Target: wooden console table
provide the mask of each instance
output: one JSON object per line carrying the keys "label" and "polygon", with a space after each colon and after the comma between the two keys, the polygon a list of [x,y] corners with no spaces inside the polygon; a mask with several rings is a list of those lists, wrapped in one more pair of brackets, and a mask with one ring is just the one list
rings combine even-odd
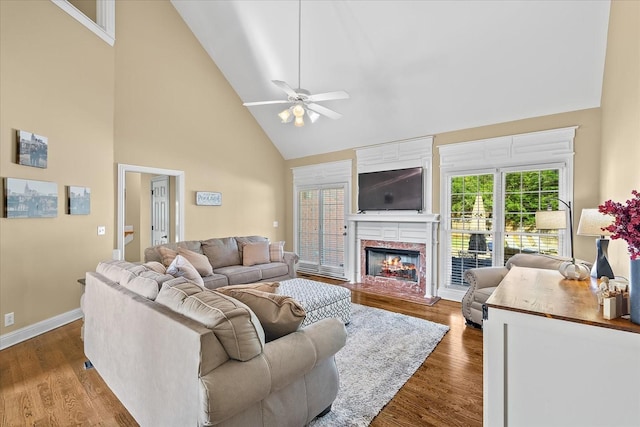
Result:
{"label": "wooden console table", "polygon": [[623,319],[605,320],[595,294],[597,281],[566,281],[557,271],[517,267],[513,267],[486,303],[483,327],[484,353],[484,426],[560,426],[565,427],[638,426],[640,422],[640,326]]}

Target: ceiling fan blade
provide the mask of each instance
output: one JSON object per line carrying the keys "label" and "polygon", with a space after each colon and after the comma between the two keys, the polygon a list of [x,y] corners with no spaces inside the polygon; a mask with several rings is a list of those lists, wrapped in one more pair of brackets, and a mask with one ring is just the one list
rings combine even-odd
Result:
{"label": "ceiling fan blade", "polygon": [[309,109],[332,119],[338,119],[342,117],[342,114],[339,113],[315,103],[311,103],[306,105],[308,109]]}
{"label": "ceiling fan blade", "polygon": [[249,102],[243,103],[243,106],[256,106],[260,105],[277,104],[289,103],[289,101],[287,100],[275,100],[271,101],[265,101],[253,102]]}
{"label": "ceiling fan blade", "polygon": [[350,97],[348,93],[344,91],[335,91],[331,92],[316,94],[312,95],[308,97],[308,100],[312,102],[326,101],[329,100],[347,99]]}
{"label": "ceiling fan blade", "polygon": [[286,93],[289,97],[296,98],[298,97],[298,95],[286,82],[277,80],[272,80],[273,83]]}

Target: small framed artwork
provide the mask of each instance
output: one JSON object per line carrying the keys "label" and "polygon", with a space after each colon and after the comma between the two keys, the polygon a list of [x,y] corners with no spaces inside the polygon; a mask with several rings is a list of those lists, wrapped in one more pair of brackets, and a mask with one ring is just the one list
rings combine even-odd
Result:
{"label": "small framed artwork", "polygon": [[88,215],[90,212],[90,199],[91,193],[89,187],[71,186],[67,186],[67,213],[71,215]]}
{"label": "small framed artwork", "polygon": [[222,206],[222,194],[219,192],[196,192],[196,205],[201,206]]}
{"label": "small framed artwork", "polygon": [[48,156],[48,138],[27,131],[17,130],[18,152],[18,164],[23,165],[41,168],[47,168]]}
{"label": "small framed artwork", "polygon": [[58,190],[57,183],[41,181],[12,178],[5,178],[4,199],[4,214],[6,218],[51,218],[57,216],[58,202]]}

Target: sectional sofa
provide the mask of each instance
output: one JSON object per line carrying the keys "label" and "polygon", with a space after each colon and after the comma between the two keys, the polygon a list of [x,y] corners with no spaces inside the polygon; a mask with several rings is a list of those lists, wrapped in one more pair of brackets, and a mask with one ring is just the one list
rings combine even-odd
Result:
{"label": "sectional sofa", "polygon": [[[340,386],[334,354],[347,342],[344,323],[336,318],[325,318],[302,328],[297,324],[284,324],[281,320],[296,317],[295,302],[281,295],[274,296],[280,308],[294,307],[291,311],[277,313],[273,323],[263,322],[257,310],[223,293],[222,288],[214,292],[184,279],[156,272],[145,266],[119,261],[107,261],[99,264],[95,272],[87,272],[85,292],[81,301],[85,317],[84,334],[85,354],[108,386],[141,426],[221,426],[300,427],[329,410]],[[261,292],[251,288],[253,294]]]}

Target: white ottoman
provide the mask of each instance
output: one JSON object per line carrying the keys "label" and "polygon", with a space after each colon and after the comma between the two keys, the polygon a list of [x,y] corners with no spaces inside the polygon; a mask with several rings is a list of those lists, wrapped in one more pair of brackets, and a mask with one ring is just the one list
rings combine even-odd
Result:
{"label": "white ottoman", "polygon": [[340,319],[346,324],[350,322],[351,312],[351,290],[337,285],[331,285],[306,279],[297,278],[281,281],[277,293],[280,294],[290,296],[300,303],[306,312],[306,317],[301,326],[302,327],[325,318],[335,317]]}

